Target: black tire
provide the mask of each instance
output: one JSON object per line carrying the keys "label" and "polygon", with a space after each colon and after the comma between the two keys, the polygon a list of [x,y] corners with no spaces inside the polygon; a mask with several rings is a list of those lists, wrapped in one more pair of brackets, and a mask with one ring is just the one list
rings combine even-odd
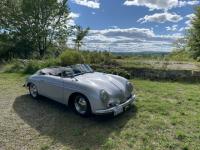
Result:
{"label": "black tire", "polygon": [[38,96],[38,91],[36,85],[32,83],[30,83],[29,86],[29,93],[32,98],[37,99],[39,95]]}
{"label": "black tire", "polygon": [[[75,113],[83,117],[89,117],[91,114],[91,108],[90,104],[88,100],[84,95],[78,94],[74,96],[74,99],[72,103],[73,111],[74,109]],[[83,109],[82,110],[78,109],[79,106],[79,108],[81,107],[83,106]]]}

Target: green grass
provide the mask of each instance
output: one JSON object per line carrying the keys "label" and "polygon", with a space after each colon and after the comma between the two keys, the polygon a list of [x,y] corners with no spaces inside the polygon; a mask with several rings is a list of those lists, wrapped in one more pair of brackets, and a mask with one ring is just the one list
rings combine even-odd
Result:
{"label": "green grass", "polygon": [[31,149],[35,150],[54,149],[102,149],[127,149],[142,150],[146,149],[150,150],[159,149],[161,150],[166,149],[200,149],[200,84],[161,82],[156,82],[136,79],[131,81],[134,83],[137,98],[137,102],[132,108],[123,114],[115,118],[109,117],[99,117],[81,118],[70,111],[67,107],[45,98],[40,98],[38,101],[34,100],[27,95],[27,90],[22,87],[25,76],[18,74],[10,74],[0,73],[0,149]]}
{"label": "green grass", "polygon": [[162,58],[152,59],[152,58],[128,57],[124,57],[121,59],[116,59],[116,60],[122,67],[129,68],[147,68],[151,69],[172,70],[195,70],[199,71],[200,69],[200,64],[199,62],[191,61],[184,61],[170,60]]}

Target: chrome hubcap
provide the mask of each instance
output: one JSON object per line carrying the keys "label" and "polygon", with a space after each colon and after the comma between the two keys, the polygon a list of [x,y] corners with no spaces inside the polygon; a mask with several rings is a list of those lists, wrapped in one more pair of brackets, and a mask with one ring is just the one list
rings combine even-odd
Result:
{"label": "chrome hubcap", "polygon": [[33,97],[37,97],[37,90],[36,86],[32,84],[30,87],[30,93]]}
{"label": "chrome hubcap", "polygon": [[86,98],[81,97],[77,97],[75,100],[75,104],[74,102],[75,108],[77,111],[78,112],[81,114],[85,114],[87,110],[87,103],[85,99]]}

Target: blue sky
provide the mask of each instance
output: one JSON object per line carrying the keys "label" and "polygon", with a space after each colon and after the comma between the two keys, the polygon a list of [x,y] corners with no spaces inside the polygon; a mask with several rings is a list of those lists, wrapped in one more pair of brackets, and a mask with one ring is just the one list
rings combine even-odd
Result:
{"label": "blue sky", "polygon": [[81,49],[94,50],[108,50],[118,52],[130,52],[153,51],[170,51],[173,49],[172,44],[176,39],[182,37],[184,33],[190,26],[190,20],[194,17],[194,13],[193,9],[195,6],[200,4],[200,2],[195,0],[69,0],[69,6],[71,10],[71,16],[72,18],[71,23],[80,25],[85,28],[88,27],[91,29],[89,35],[84,39],[85,44]]}

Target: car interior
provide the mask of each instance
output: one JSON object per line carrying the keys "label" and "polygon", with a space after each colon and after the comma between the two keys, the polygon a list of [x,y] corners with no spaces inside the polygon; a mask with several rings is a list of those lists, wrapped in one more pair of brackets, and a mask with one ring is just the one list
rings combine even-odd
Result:
{"label": "car interior", "polygon": [[54,76],[67,77],[72,77],[73,75],[74,74],[72,69],[70,68],[64,67],[60,67],[58,68],[48,68],[42,69],[37,72],[37,74],[42,75],[50,75]]}

